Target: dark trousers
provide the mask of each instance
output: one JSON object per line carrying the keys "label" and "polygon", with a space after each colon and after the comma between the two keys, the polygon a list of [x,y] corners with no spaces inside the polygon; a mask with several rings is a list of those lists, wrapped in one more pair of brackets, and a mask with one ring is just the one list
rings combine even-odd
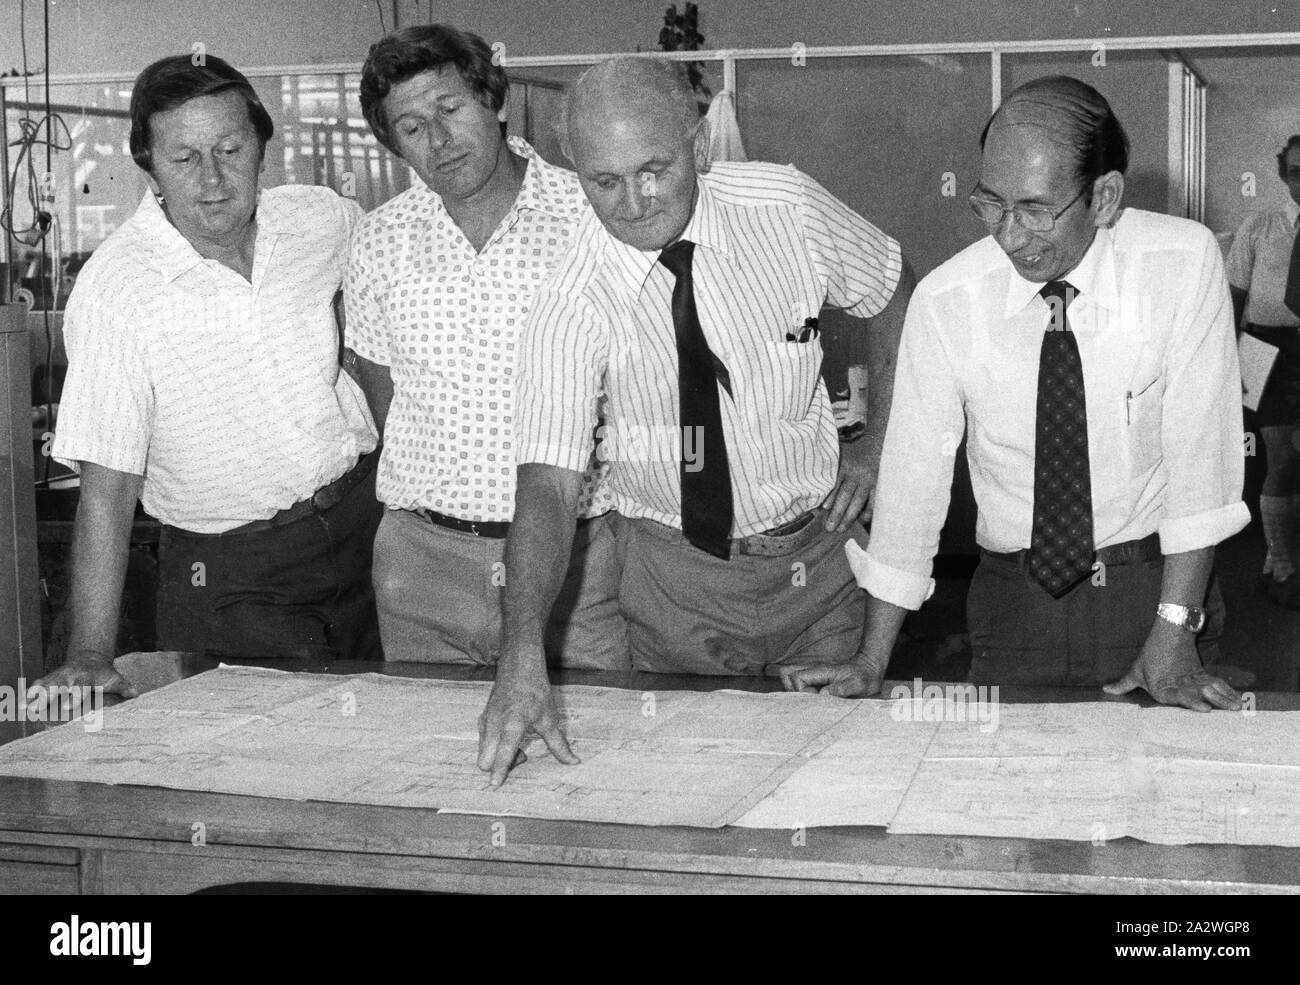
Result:
{"label": "dark trousers", "polygon": [[[1022,561],[982,553],[968,594],[967,613],[972,655],[970,682],[989,685],[1098,686],[1120,680],[1140,654],[1155,619],[1163,575],[1163,558],[1106,564],[1104,586],[1087,581],[1060,599],[1054,599],[1024,573]],[[1207,625],[1196,641],[1202,662],[1207,667],[1218,663],[1218,646],[1224,619],[1224,605],[1217,581],[1212,576],[1206,599]]]}
{"label": "dark trousers", "polygon": [[282,526],[214,535],[196,534],[163,525],[159,553],[158,639],[160,649],[199,652],[214,656],[278,659],[362,660],[382,658],[370,569],[373,541],[383,510],[375,495],[374,469],[330,509],[311,512]]}

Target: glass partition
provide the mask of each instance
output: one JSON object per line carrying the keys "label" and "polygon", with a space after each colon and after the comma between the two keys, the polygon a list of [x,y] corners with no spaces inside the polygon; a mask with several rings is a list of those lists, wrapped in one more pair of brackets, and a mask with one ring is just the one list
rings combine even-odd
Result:
{"label": "glass partition", "polygon": [[[14,203],[9,226],[14,286],[28,288],[37,304],[60,310],[77,272],[93,250],[133,213],[147,189],[145,177],[129,155],[129,82],[51,85],[50,99],[57,149],[51,155],[50,179],[46,179],[45,145],[37,142],[24,153],[19,136],[45,118],[44,87],[7,87],[5,120]],[[412,173],[405,163],[382,147],[369,130],[360,108],[359,73],[254,76],[250,80],[275,124],[275,134],[267,147],[262,186],[320,183],[354,198],[368,211],[410,186]],[[562,88],[561,82],[512,74],[510,131],[534,142],[548,159],[560,159],[555,131]],[[57,282],[47,274],[43,296],[33,203],[51,191],[56,225],[47,239],[48,265],[61,269]],[[46,139],[43,125],[38,139]]]}

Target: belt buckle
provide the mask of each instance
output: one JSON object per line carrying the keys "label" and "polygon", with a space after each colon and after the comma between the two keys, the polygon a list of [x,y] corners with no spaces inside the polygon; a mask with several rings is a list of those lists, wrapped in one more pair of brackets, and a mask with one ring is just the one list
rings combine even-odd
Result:
{"label": "belt buckle", "polygon": [[[776,534],[765,532],[738,539],[733,546],[735,553],[751,556],[782,557],[801,547],[802,543],[790,543],[796,539],[805,537],[816,521],[817,511],[813,510],[785,524],[771,529],[778,530],[791,525],[795,528],[784,533]],[[777,540],[783,543],[775,544],[762,543],[759,538],[768,541]]]}

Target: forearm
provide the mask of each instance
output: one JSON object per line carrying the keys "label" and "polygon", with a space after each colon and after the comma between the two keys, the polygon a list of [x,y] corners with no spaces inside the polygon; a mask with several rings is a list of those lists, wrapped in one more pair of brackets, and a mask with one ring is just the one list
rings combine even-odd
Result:
{"label": "forearm", "polygon": [[83,482],[74,528],[72,555],[72,580],[69,605],[71,628],[68,657],[74,660],[92,660],[110,666],[116,654],[118,622],[126,571],[135,503],[139,494],[140,478],[86,463],[81,463]]}
{"label": "forearm", "polygon": [[858,657],[862,659],[878,660],[881,668],[886,667],[900,632],[908,610],[878,598],[867,591],[867,607]]}
{"label": "forearm", "polygon": [[896,367],[907,307],[915,284],[915,278],[909,265],[904,260],[898,285],[887,307],[875,318],[866,336],[867,405],[864,438],[877,455],[883,446],[892,402]]}
{"label": "forearm", "polygon": [[1212,570],[1215,548],[1211,547],[1165,556],[1161,590],[1160,602],[1199,607],[1204,605],[1208,581]]}
{"label": "forearm", "polygon": [[1240,288],[1230,285],[1230,295],[1232,300],[1233,312],[1233,324],[1234,328],[1240,329],[1242,325],[1244,313],[1248,297],[1248,292]]}
{"label": "forearm", "polygon": [[544,465],[529,464],[519,466],[514,516],[505,549],[506,581],[503,603],[502,663],[522,659],[540,660],[543,635],[551,610],[562,586],[571,555],[581,480],[580,473]]}
{"label": "forearm", "polygon": [[364,393],[379,436],[382,442],[387,415],[393,398],[393,387],[390,368],[371,361],[352,353],[356,370],[354,378]]}

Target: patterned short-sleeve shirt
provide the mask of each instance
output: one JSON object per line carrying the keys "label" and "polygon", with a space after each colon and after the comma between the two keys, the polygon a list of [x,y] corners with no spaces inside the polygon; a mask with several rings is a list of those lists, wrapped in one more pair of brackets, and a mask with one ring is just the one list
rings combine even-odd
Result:
{"label": "patterned short-sleeve shirt", "polygon": [[[420,182],[364,217],[353,239],[345,291],[348,344],[359,356],[389,368],[394,386],[377,483],[377,496],[391,508],[433,510],[473,521],[510,521],[513,515],[516,465],[513,430],[516,350],[534,295],[571,244],[586,201],[574,173],[547,163],[524,140],[510,137],[510,150],[528,160],[526,175],[514,205],[480,251],[475,250],[434,192]],[[609,497],[601,491],[600,470],[591,468],[584,489],[580,515],[597,515],[609,509]]]}

